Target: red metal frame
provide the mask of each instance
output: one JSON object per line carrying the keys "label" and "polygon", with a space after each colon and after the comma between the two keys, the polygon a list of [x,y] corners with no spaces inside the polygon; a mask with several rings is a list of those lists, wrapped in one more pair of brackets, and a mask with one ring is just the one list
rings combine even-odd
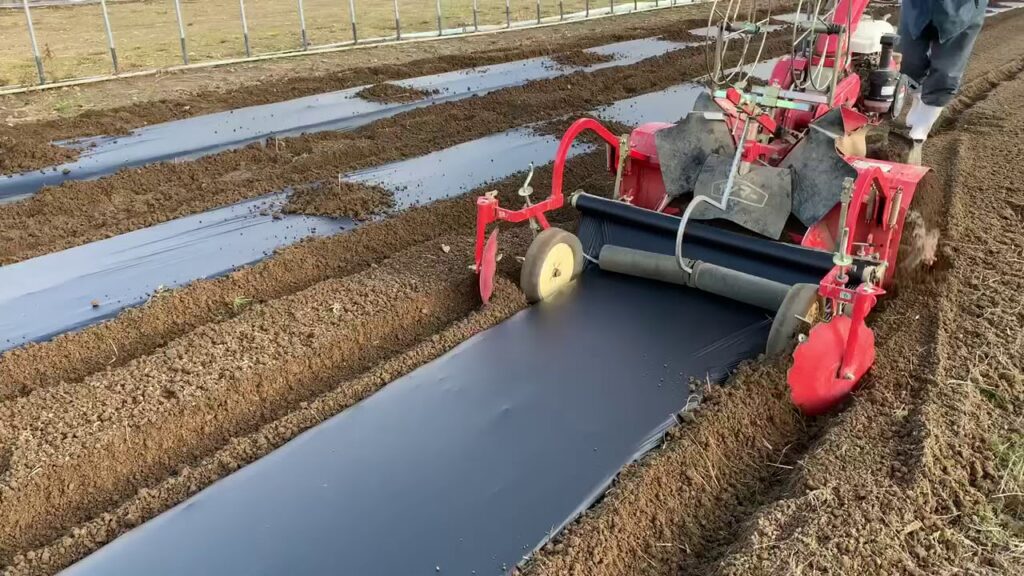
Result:
{"label": "red metal frame", "polygon": [[484,254],[486,230],[489,225],[499,220],[514,223],[522,222],[532,218],[536,220],[543,230],[551,227],[544,214],[549,211],[555,210],[564,206],[563,184],[565,164],[569,153],[577,137],[587,131],[592,131],[606,141],[614,150],[617,157],[619,146],[619,138],[594,119],[583,118],[574,122],[562,138],[554,160],[551,195],[541,202],[524,207],[518,210],[511,210],[501,207],[496,195],[486,195],[477,198],[477,221],[476,232],[475,267],[479,272]]}
{"label": "red metal frame", "polygon": [[[882,287],[890,286],[894,279],[896,259],[903,229],[903,220],[915,193],[917,185],[927,172],[927,168],[853,156],[844,157],[858,172],[845,226],[850,230],[849,253],[858,259],[889,263],[881,282]],[[818,222],[809,228],[799,242],[803,246],[825,251],[835,251],[835,239],[840,237],[840,207],[837,206]]]}

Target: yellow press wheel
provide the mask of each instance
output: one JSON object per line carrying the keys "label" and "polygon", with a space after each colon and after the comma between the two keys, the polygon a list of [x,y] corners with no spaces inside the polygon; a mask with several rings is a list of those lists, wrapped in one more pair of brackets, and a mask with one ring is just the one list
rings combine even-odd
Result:
{"label": "yellow press wheel", "polygon": [[554,294],[578,276],[583,269],[584,261],[582,245],[576,236],[564,230],[556,228],[550,228],[541,232],[533,241],[527,251],[521,273],[520,285],[530,303],[540,302]]}

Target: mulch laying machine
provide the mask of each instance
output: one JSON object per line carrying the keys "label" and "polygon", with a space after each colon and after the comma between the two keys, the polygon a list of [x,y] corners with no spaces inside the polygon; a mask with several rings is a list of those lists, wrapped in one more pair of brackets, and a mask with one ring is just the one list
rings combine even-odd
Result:
{"label": "mulch laying machine", "polygon": [[[546,299],[570,283],[587,266],[701,290],[766,310],[772,317],[766,354],[794,354],[787,379],[794,404],[807,414],[825,413],[849,395],[875,360],[875,338],[865,319],[894,282],[909,208],[927,168],[868,157],[865,135],[871,128],[899,115],[907,90],[899,70],[898,42],[890,24],[864,16],[868,0],[801,1],[785,27],[772,18],[770,5],[721,0],[713,2],[706,32],[707,90],[679,123],[646,123],[621,138],[590,117],[577,120],[564,135],[555,158],[550,197],[531,202],[527,185],[520,191],[527,199],[522,209],[503,208],[494,194],[478,197],[475,263],[484,302],[491,296],[498,251],[497,222],[530,222],[537,233],[522,263],[521,287],[532,303]],[[595,215],[629,232],[588,251],[578,236],[550,225],[545,215],[566,205],[563,182],[566,160],[576,138],[591,132],[607,143],[609,169],[615,180],[612,199],[576,191],[568,203],[589,216]],[[706,262],[692,246],[709,242],[746,261],[799,270],[812,281],[780,282],[787,274],[759,274],[729,266],[727,261]],[[767,81],[752,74],[771,35],[790,35],[792,51],[774,61]]]}

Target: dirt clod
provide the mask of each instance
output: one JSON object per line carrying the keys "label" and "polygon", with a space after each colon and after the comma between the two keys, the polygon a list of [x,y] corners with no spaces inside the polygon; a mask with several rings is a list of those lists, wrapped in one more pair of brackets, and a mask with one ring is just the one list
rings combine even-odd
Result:
{"label": "dirt clod", "polygon": [[393,205],[393,198],[390,192],[381,187],[340,180],[333,183],[325,183],[300,189],[293,192],[283,210],[286,213],[349,218],[363,220],[382,213]]}
{"label": "dirt clod", "polygon": [[611,61],[613,57],[603,54],[581,50],[575,50],[552,55],[551,59],[560,65],[566,67],[586,67]]}
{"label": "dirt clod", "polygon": [[17,173],[51,166],[74,160],[78,155],[77,151],[72,149],[13,135],[6,135],[0,134],[0,175]]}
{"label": "dirt clod", "polygon": [[413,102],[425,99],[438,92],[435,90],[427,91],[410,88],[392,83],[379,83],[368,87],[358,92],[357,96],[366,100],[382,103],[404,103]]}

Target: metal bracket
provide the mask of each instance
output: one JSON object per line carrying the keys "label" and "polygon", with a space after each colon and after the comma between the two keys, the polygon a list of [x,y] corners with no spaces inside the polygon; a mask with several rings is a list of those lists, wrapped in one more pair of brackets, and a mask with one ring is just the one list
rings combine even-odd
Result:
{"label": "metal bracket", "polygon": [[628,135],[621,135],[619,141],[617,163],[613,193],[613,199],[617,200],[621,200],[621,187],[623,179],[623,175],[629,154]]}
{"label": "metal bracket", "polygon": [[[524,199],[524,205],[526,209],[532,206],[531,198],[530,198],[534,190],[530,184],[534,175],[535,165],[531,162],[529,166],[529,171],[526,179],[524,183],[519,189],[517,194]],[[541,229],[541,227],[534,216],[529,217],[529,225],[535,236]]]}

